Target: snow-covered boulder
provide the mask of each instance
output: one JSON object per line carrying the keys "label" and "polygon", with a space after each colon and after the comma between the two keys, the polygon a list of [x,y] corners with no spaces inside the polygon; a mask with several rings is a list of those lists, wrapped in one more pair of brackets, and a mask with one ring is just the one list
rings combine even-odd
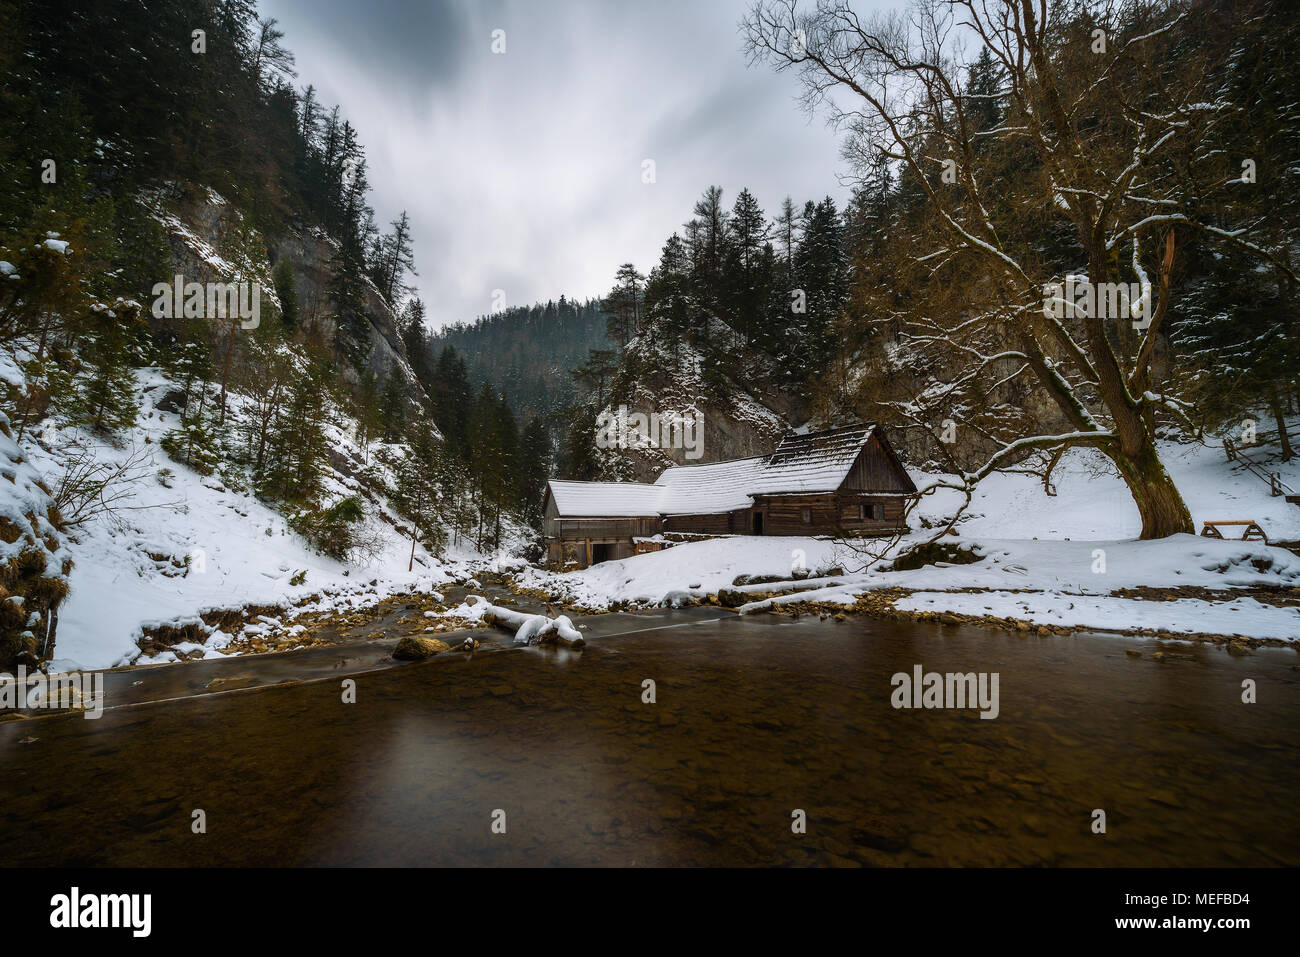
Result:
{"label": "snow-covered boulder", "polygon": [[421,660],[431,657],[449,649],[449,645],[441,640],[417,635],[407,635],[400,639],[393,653],[393,657],[400,660]]}

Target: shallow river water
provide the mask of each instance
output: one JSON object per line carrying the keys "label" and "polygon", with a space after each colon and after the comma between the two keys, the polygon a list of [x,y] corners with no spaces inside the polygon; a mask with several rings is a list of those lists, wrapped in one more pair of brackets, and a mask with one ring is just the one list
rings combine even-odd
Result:
{"label": "shallow river water", "polygon": [[[1237,657],[1213,646],[1133,641],[1094,635],[1038,638],[964,626],[757,617],[707,620],[702,609],[638,618],[635,632],[600,638],[617,616],[593,619],[589,646],[579,654],[527,648],[381,668],[356,674],[357,702],[342,703],[342,676],[310,672],[301,680],[244,691],[113,706],[97,721],[66,715],[0,723],[0,864],[182,865],[1117,865],[1121,866],[1300,865],[1300,831],[1294,804],[1300,789],[1300,655],[1284,648]],[[975,710],[895,710],[890,676],[919,664],[927,671],[998,672],[999,717],[982,721]],[[142,689],[192,674],[177,666],[125,674]],[[1257,682],[1257,704],[1242,704],[1242,680]],[[1106,813],[1106,834],[1092,833],[1095,808]],[[194,809],[206,815],[206,834],[191,832]],[[645,678],[655,681],[655,704],[643,703]],[[791,827],[795,810],[807,816],[804,834]],[[278,681],[292,656],[273,657]],[[255,658],[220,665],[257,670]]]}

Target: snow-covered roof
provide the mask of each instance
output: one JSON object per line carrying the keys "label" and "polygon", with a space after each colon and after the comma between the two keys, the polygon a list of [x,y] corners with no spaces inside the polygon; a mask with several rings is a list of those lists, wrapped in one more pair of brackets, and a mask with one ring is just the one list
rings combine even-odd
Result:
{"label": "snow-covered roof", "polygon": [[701,465],[681,466],[667,468],[656,480],[655,487],[662,490],[661,513],[666,515],[677,514],[711,514],[745,508],[751,504],[754,487],[760,482],[767,460],[766,456]]}
{"label": "snow-covered roof", "polygon": [[560,517],[637,517],[657,515],[714,514],[750,507],[756,495],[791,493],[803,494],[833,492],[842,485],[857,457],[876,429],[871,423],[814,433],[786,435],[772,455],[707,464],[669,467],[652,484],[634,483],[551,481],[550,487]]}
{"label": "snow-covered roof", "polygon": [[564,481],[550,481],[549,487],[559,513],[562,517],[650,517],[659,515],[660,490],[653,485],[637,483]]}
{"label": "snow-covered roof", "polygon": [[842,484],[859,454],[875,430],[875,425],[867,424],[814,433],[786,435],[769,459],[761,475],[759,484],[751,490],[752,494],[819,492],[834,491]]}

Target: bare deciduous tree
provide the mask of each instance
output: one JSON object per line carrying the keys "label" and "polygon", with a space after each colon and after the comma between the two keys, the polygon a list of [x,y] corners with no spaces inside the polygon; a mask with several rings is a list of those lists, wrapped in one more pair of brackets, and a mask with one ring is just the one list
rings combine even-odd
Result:
{"label": "bare deciduous tree", "polygon": [[[1077,447],[1096,448],[1112,462],[1134,497],[1146,539],[1194,530],[1189,511],[1156,452],[1157,419],[1187,419],[1175,389],[1153,388],[1152,366],[1171,307],[1171,276],[1179,246],[1188,241],[1232,244],[1293,279],[1279,252],[1252,241],[1251,222],[1233,220],[1231,159],[1205,145],[1217,122],[1246,105],[1229,101],[1209,80],[1234,51],[1232,23],[1208,26],[1171,0],[1058,4],[1042,0],[918,0],[906,13],[860,17],[847,0],[759,0],[743,23],[750,58],[797,72],[809,110],[824,110],[847,135],[845,154],[862,170],[888,163],[913,189],[924,207],[900,228],[903,250],[894,281],[864,318],[900,347],[896,365],[924,382],[918,394],[892,403],[897,416],[933,430],[937,415],[974,429],[994,444],[978,461],[961,461],[955,443],[936,443],[958,477],[944,484],[966,493],[990,473],[1018,466],[1048,478],[1057,451]],[[1044,248],[1044,237],[1054,237],[1092,289],[1136,286],[1132,315],[1050,302],[1044,290],[1064,281],[1059,256]],[[999,82],[992,92],[973,88],[966,46],[989,51]],[[1063,428],[1038,430],[1035,405],[1049,408]],[[995,123],[979,122],[990,102],[997,104]]]}

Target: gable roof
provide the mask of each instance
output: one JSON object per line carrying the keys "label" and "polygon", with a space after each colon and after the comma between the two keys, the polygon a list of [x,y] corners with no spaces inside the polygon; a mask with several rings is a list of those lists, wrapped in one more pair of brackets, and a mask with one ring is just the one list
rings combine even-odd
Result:
{"label": "gable roof", "polygon": [[785,492],[824,492],[838,489],[876,429],[873,423],[812,433],[786,435],[770,458],[761,478],[761,487],[753,490],[753,494],[771,494]]}
{"label": "gable roof", "polygon": [[638,483],[554,481],[548,483],[560,517],[636,517],[691,514],[715,514],[751,507],[755,495],[828,493],[838,490],[877,427],[873,424],[862,424],[812,433],[787,435],[771,455],[700,465],[674,466],[665,470],[652,484]]}

